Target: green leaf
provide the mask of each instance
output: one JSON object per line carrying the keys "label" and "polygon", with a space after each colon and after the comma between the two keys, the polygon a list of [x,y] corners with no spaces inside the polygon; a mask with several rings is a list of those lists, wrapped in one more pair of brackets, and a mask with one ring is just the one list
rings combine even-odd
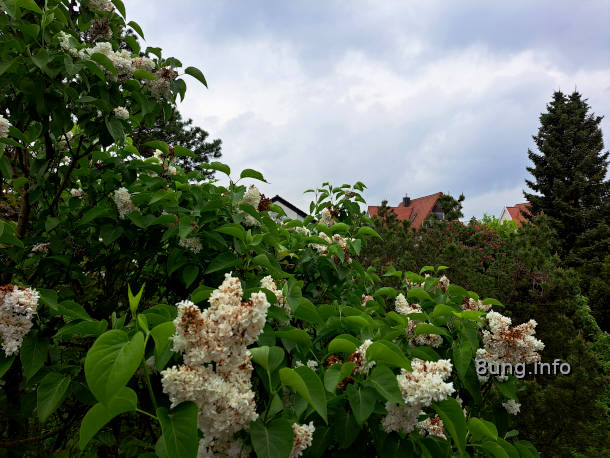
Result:
{"label": "green leaf", "polygon": [[494,424],[475,417],[471,417],[468,421],[468,428],[473,440],[477,442],[490,439],[494,441],[498,438],[497,430]]}
{"label": "green leaf", "polygon": [[343,381],[346,377],[351,375],[355,367],[355,363],[351,362],[347,362],[343,364],[336,363],[331,367],[326,370],[324,378],[324,386],[327,391],[331,393],[335,393],[338,384]]}
{"label": "green leaf", "polygon": [[104,245],[108,246],[116,240],[122,235],[124,231],[121,226],[111,225],[104,225],[100,230],[100,235],[104,244]]}
{"label": "green leaf", "polygon": [[483,300],[482,303],[486,305],[493,305],[503,307],[505,306],[498,300],[493,298],[487,298]]}
{"label": "green leaf", "polygon": [[93,61],[99,64],[116,76],[118,75],[117,71],[114,66],[112,62],[106,55],[99,53],[95,52],[97,53],[93,53],[90,57]]}
{"label": "green leaf", "polygon": [[302,366],[295,369],[285,368],[280,369],[279,373],[282,384],[291,388],[306,400],[323,419],[328,425],[326,398],[324,387],[321,381],[313,370],[306,366]]}
{"label": "green leaf", "polygon": [[203,285],[200,285],[195,289],[191,295],[191,300],[196,304],[208,299],[215,288]]}
{"label": "green leaf", "polygon": [[34,0],[17,0],[16,2],[17,6],[39,14],[43,14],[43,12]]}
{"label": "green leaf", "polygon": [[328,346],[328,351],[331,353],[342,353],[351,354],[359,347],[350,340],[338,336],[331,341]]}
{"label": "green leaf", "polygon": [[292,312],[293,317],[314,324],[320,324],[322,321],[322,319],[318,312],[316,306],[312,302],[305,298],[301,297],[298,304],[297,308]]}
{"label": "green leaf", "polygon": [[226,224],[220,227],[215,229],[217,231],[225,234],[230,235],[244,242],[246,238],[246,232],[242,225],[235,223],[229,223],[231,224]]}
{"label": "green leaf", "polygon": [[195,153],[194,153],[189,149],[185,147],[179,145],[175,145],[174,148],[174,155],[177,157],[191,157],[195,158],[197,157]]}
{"label": "green leaf", "polygon": [[198,80],[207,88],[207,83],[203,74],[200,70],[195,67],[190,66],[186,68],[185,69],[185,73],[191,76],[192,76]]}
{"label": "green leaf", "polygon": [[166,142],[157,140],[153,140],[155,141],[150,141],[145,143],[144,146],[160,150],[164,155],[169,156],[170,154],[169,147]]}
{"label": "green leaf", "polygon": [[339,447],[343,449],[349,447],[359,435],[361,430],[350,410],[347,407],[343,408],[339,408],[333,422],[334,431],[334,435],[339,444]]}
{"label": "green leaf", "polygon": [[133,390],[127,387],[121,387],[107,405],[99,402],[92,407],[85,415],[81,423],[79,435],[79,448],[83,450],[94,435],[105,425],[115,417],[123,413],[130,411],[135,411],[137,406],[137,395]]}
{"label": "green leaf", "polygon": [[130,309],[133,316],[136,312],[142,296],[145,285],[143,283],[138,293],[134,296],[131,290],[129,283],[128,284],[128,298]]}
{"label": "green leaf", "polygon": [[123,17],[124,19],[126,16],[125,6],[124,3],[120,0],[112,0],[112,2]]}
{"label": "green leaf", "polygon": [[283,418],[279,418],[272,421],[265,425],[260,416],[256,421],[251,423],[250,428],[250,436],[254,450],[258,458],[288,458],[292,449],[293,443],[293,433],[291,423],[287,420]]}
{"label": "green leaf", "polygon": [[541,457],[531,442],[522,440],[518,441],[515,441],[513,444],[520,454],[521,458],[537,458]]}
{"label": "green leaf", "polygon": [[429,334],[441,335],[451,339],[451,335],[447,331],[446,329],[439,327],[426,323],[421,324],[417,325],[414,331],[414,335]]}
{"label": "green leaf", "polygon": [[196,279],[199,273],[199,267],[195,265],[191,264],[185,267],[182,272],[182,278],[186,287],[188,289]]}
{"label": "green leaf", "polygon": [[204,169],[221,171],[222,172],[228,176],[230,175],[230,168],[228,165],[218,162],[212,162],[208,164],[203,164],[199,165],[199,167]]}
{"label": "green leaf", "polygon": [[87,321],[95,321],[87,312],[82,305],[79,304],[72,300],[65,300],[58,304],[56,308],[56,313],[72,319],[81,319]]}
{"label": "green leaf", "polygon": [[398,291],[396,289],[389,287],[383,287],[374,292],[373,297],[378,298],[376,297],[383,296],[387,298],[394,298],[398,295]]}
{"label": "green leaf", "polygon": [[514,380],[510,380],[503,382],[499,382],[495,377],[493,382],[496,387],[505,398],[517,400],[516,387]]}
{"label": "green leaf", "polygon": [[449,398],[445,400],[431,405],[436,411],[443,422],[445,428],[449,433],[459,451],[460,456],[464,456],[466,443],[467,425],[462,408],[454,398]]}
{"label": "green leaf", "polygon": [[364,235],[369,235],[382,239],[382,238],[375,230],[370,227],[365,226],[359,228],[356,234],[356,238]]}
{"label": "green leaf", "polygon": [[276,337],[294,342],[301,346],[304,349],[311,347],[312,343],[311,338],[308,333],[304,330],[295,328],[291,328],[279,330],[275,332]]}
{"label": "green leaf", "polygon": [[127,333],[121,330],[110,330],[99,337],[88,351],[84,365],[87,384],[94,395],[101,403],[108,404],[118,390],[124,386],[131,378],[139,366],[144,355],[144,335],[139,331],[130,339]]}
{"label": "green leaf", "polygon": [[[137,69],[134,73],[133,78],[139,80],[145,79],[146,80],[157,80],[156,76],[146,71],[141,69]],[[124,38],[127,39],[127,37]]]}
{"label": "green leaf", "polygon": [[115,117],[111,117],[104,120],[108,131],[114,140],[118,143],[122,143],[124,138],[124,133],[123,126],[121,121]]}
{"label": "green leaf", "polygon": [[92,221],[97,218],[104,216],[109,216],[110,212],[109,209],[102,207],[93,207],[86,211],[82,218],[81,218],[78,225],[83,225],[88,223]]}
{"label": "green leaf", "polygon": [[367,379],[367,381],[372,387],[376,389],[379,394],[389,402],[400,404],[404,402],[396,377],[392,370],[386,366],[381,365],[377,365]]}
{"label": "green leaf", "polygon": [[237,256],[233,253],[227,251],[221,253],[212,260],[206,269],[205,274],[213,273],[214,272],[224,270],[228,270],[236,264],[238,260]]}
{"label": "green leaf", "polygon": [[421,275],[425,273],[426,272],[434,272],[434,270],[435,270],[433,266],[429,266],[423,266],[420,270],[419,274]]}
{"label": "green leaf", "polygon": [[61,403],[68,389],[71,380],[70,376],[61,374],[56,372],[50,372],[42,379],[37,391],[37,409],[38,417],[41,423],[45,422]]}
{"label": "green leaf", "polygon": [[81,321],[76,323],[72,322],[61,328],[58,331],[53,337],[55,338],[64,337],[68,337],[76,335],[83,337],[96,337],[103,333],[108,328],[108,322],[104,320],[100,321]]}
{"label": "green leaf", "polygon": [[280,366],[284,358],[284,351],[281,347],[273,346],[260,346],[262,347],[251,348],[249,349],[253,361],[261,366],[266,370],[271,373]]}
{"label": "green leaf", "polygon": [[418,301],[419,300],[427,300],[432,301],[432,297],[427,292],[420,288],[411,288],[407,293],[407,297],[408,301],[414,303]]}
{"label": "green leaf", "polygon": [[459,375],[460,379],[464,379],[472,360],[473,356],[472,346],[469,341],[465,340],[458,341],[454,341],[452,350],[453,354],[453,362]]}
{"label": "green leaf", "polygon": [[15,355],[8,357],[5,355],[4,351],[0,351],[0,377],[1,379],[8,370],[9,370],[12,365],[14,360],[15,360]]}
{"label": "green leaf", "polygon": [[31,333],[25,337],[22,343],[19,354],[23,370],[23,373],[28,380],[40,370],[46,360],[49,346],[49,340],[46,338],[41,338],[35,333]]}
{"label": "green leaf", "polygon": [[157,416],[160,422],[165,446],[165,450],[168,458],[195,458],[197,454],[199,442],[197,420],[198,422],[198,409],[196,403],[187,401],[180,404],[170,411],[164,407],[157,408]]}
{"label": "green leaf", "polygon": [[366,352],[366,359],[375,361],[379,364],[385,364],[390,366],[399,367],[409,370],[411,370],[410,362],[399,347],[391,342],[382,340],[371,343]]}
{"label": "green leaf", "polygon": [[2,156],[1,158],[0,156],[0,172],[7,180],[11,180],[13,176],[13,170],[10,159],[6,156]]}
{"label": "green leaf", "polygon": [[342,232],[346,232],[350,230],[350,226],[345,223],[336,223],[330,227],[330,231],[333,233]]}
{"label": "green leaf", "polygon": [[377,398],[374,390],[371,388],[360,386],[349,385],[347,392],[347,397],[354,416],[354,417],[361,427],[374,410]]}
{"label": "green leaf", "polygon": [[152,329],[150,333],[153,338],[155,345],[155,360],[159,360],[172,343],[170,339],[176,332],[174,323],[171,321],[167,321],[156,326]]}
{"label": "green leaf", "polygon": [[481,444],[481,448],[487,452],[495,458],[509,458],[509,455],[501,445],[494,441],[486,441]]}
{"label": "green leaf", "polygon": [[17,60],[17,58],[13,58],[12,60],[8,59],[3,60],[0,64],[0,76],[5,73],[8,69],[12,67],[12,66]]}
{"label": "green leaf", "polygon": [[260,181],[267,182],[261,173],[255,170],[251,169],[245,169],[240,173],[240,178],[251,178],[256,179]]}
{"label": "green leaf", "polygon": [[132,21],[129,21],[127,25],[131,27],[133,30],[137,32],[139,36],[143,39],[145,39],[143,32],[140,26],[136,22]]}

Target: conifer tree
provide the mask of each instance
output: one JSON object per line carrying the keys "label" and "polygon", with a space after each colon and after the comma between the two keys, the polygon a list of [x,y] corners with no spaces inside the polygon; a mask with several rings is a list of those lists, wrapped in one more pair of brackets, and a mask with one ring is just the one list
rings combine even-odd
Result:
{"label": "conifer tree", "polygon": [[609,152],[602,152],[604,146],[600,127],[601,117],[589,112],[589,106],[579,93],[575,92],[568,96],[557,90],[546,110],[540,117],[541,125],[537,135],[533,137],[539,153],[528,149],[528,156],[533,163],[533,167],[526,167],[535,179],[526,181],[527,186],[536,193],[523,193],[531,205],[532,214],[537,215],[543,213],[550,218],[562,244],[563,253],[566,257],[575,246],[579,237],[604,222],[604,206],[607,202],[610,191],[610,181],[606,180]]}
{"label": "conifer tree", "polygon": [[528,155],[534,166],[526,168],[535,179],[526,181],[528,187],[536,193],[523,193],[531,205],[532,215],[545,214],[550,220],[559,237],[563,258],[568,266],[576,267],[581,276],[581,290],[591,299],[591,307],[601,327],[607,329],[609,322],[605,300],[600,301],[598,292],[610,290],[610,286],[603,277],[604,258],[610,248],[610,180],[606,180],[609,153],[602,151],[604,147],[600,123],[603,118],[592,113],[586,100],[576,91],[568,96],[557,90],[545,113],[541,114],[538,135],[533,137],[539,153],[529,150]]}

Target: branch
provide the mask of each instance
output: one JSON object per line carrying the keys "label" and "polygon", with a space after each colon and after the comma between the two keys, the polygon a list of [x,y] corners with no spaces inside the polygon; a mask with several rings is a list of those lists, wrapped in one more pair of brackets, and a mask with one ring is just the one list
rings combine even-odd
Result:
{"label": "branch", "polygon": [[50,431],[40,435],[24,439],[15,440],[9,441],[0,441],[0,448],[9,448],[41,441],[42,440],[48,437],[58,433],[60,431]]}
{"label": "branch", "polygon": [[[78,160],[88,155],[93,150],[94,146],[92,144],[82,155],[78,156],[74,156],[70,164],[65,176],[55,194],[50,208],[51,214],[55,216],[55,209],[59,201],[61,194],[64,190],[67,185],[70,178],[71,174],[75,167]],[[72,150],[68,142],[68,145],[71,152]],[[66,135],[66,142],[68,140]],[[80,142],[79,144],[79,151],[80,149]]]}

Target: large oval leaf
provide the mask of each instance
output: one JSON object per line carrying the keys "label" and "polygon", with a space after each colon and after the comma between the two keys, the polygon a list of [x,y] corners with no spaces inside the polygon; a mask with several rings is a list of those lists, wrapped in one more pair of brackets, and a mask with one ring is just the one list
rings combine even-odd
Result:
{"label": "large oval leaf", "polygon": [[196,404],[190,401],[187,401],[180,404],[170,411],[164,407],[157,408],[157,414],[161,426],[166,453],[168,458],[193,458],[197,456],[198,446],[199,442],[198,438],[197,425],[198,409]]}
{"label": "large oval leaf", "polygon": [[305,399],[324,420],[327,424],[327,408],[325,391],[322,382],[313,370],[306,366],[302,366],[295,369],[285,368],[280,369],[279,373],[282,384],[291,388]]}
{"label": "large oval leaf", "polygon": [[123,330],[110,330],[99,337],[88,352],[85,361],[85,374],[87,383],[91,391],[100,402],[107,404],[116,394],[131,378],[140,364],[144,354],[144,335],[140,332],[136,333],[131,340]]}
{"label": "large oval leaf", "polygon": [[67,375],[63,375],[56,372],[50,372],[41,381],[37,391],[37,411],[40,422],[44,423],[51,414],[60,404],[70,384],[71,378]]}
{"label": "large oval leaf", "polygon": [[283,418],[279,418],[272,421],[265,425],[260,417],[256,422],[251,423],[250,428],[250,434],[254,450],[259,458],[287,458],[290,454],[293,444],[293,432],[290,422]]}

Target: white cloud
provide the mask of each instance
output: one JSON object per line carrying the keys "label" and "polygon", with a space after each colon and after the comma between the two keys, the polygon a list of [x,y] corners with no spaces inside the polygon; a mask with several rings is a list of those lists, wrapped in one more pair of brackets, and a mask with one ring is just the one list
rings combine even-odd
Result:
{"label": "white cloud", "polygon": [[[498,215],[502,206],[522,201],[528,147],[538,127],[538,117],[556,89],[571,91],[576,85],[599,115],[610,112],[609,65],[591,69],[565,65],[566,57],[559,49],[532,44],[514,49],[495,46],[494,40],[485,37],[443,50],[434,44],[439,34],[439,3],[426,7],[370,4],[334,22],[309,23],[307,15],[301,15],[308,28],[283,24],[290,18],[281,16],[282,8],[257,11],[258,21],[245,29],[235,28],[217,4],[198,11],[195,1],[176,8],[175,3],[136,0],[128,12],[143,24],[149,43],[163,47],[166,54],[178,57],[185,65],[201,66],[211,87],[205,91],[192,80],[188,82],[187,100],[179,107],[183,114],[223,141],[223,159],[236,173],[246,167],[260,170],[272,184],[260,186],[267,195],[279,194],[301,206],[306,206],[302,191],[326,181],[351,183],[360,180],[368,185],[366,196],[372,205],[384,199],[397,203],[406,192],[413,197],[440,191],[466,195],[465,218],[485,212]],[[329,41],[334,27],[349,35],[360,26],[370,41]],[[375,49],[376,37],[390,48]],[[337,3],[327,6],[336,15]],[[298,8],[321,8],[299,3]],[[609,120],[604,120],[603,129],[607,130]],[[201,15],[189,14],[191,7]],[[173,23],[179,27],[163,27]]]}

